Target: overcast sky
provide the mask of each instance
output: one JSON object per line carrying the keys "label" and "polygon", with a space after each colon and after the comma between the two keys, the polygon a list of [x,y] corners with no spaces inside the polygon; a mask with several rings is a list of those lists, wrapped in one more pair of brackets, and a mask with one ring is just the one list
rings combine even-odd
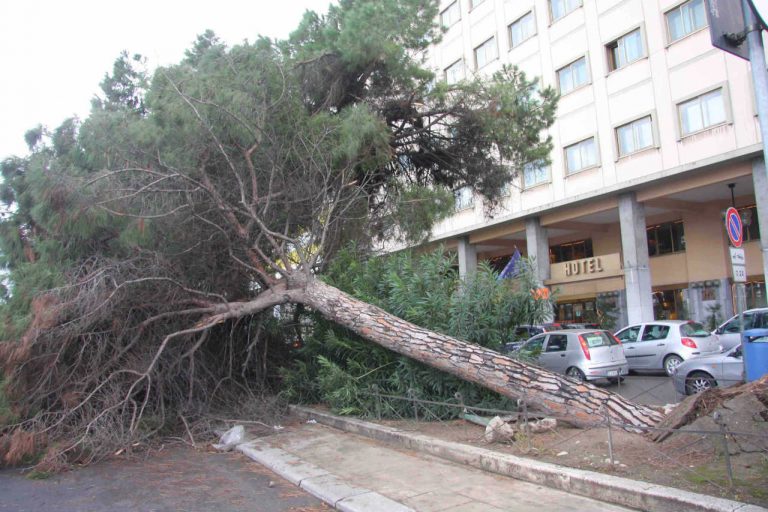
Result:
{"label": "overcast sky", "polygon": [[151,68],[179,61],[197,35],[209,28],[230,45],[247,39],[253,42],[258,34],[281,38],[286,37],[296,26],[307,9],[325,13],[330,0],[183,0],[134,0],[123,2],[96,0],[0,0],[0,160],[13,154],[22,156],[28,153],[23,138],[24,132],[40,123],[53,129],[70,115],[87,116],[91,99],[99,90],[99,84],[122,50],[145,55]]}

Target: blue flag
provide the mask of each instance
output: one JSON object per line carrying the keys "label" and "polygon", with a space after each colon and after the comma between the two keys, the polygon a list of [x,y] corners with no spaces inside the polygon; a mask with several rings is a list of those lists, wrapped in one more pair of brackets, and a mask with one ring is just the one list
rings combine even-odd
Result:
{"label": "blue flag", "polygon": [[515,250],[509,261],[502,271],[498,276],[498,280],[516,277],[519,273],[518,263],[521,259],[521,255],[518,249],[516,247]]}

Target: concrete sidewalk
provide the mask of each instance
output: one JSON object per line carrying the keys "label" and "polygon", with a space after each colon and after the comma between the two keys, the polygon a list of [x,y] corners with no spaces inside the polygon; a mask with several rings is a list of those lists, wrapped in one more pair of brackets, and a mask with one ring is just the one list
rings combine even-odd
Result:
{"label": "concrete sidewalk", "polygon": [[318,424],[307,423],[300,426],[238,446],[239,450],[341,510],[404,512],[410,510],[427,512],[448,511],[454,512],[541,511],[625,511],[629,509],[487,472],[417,452],[398,449],[369,439]]}

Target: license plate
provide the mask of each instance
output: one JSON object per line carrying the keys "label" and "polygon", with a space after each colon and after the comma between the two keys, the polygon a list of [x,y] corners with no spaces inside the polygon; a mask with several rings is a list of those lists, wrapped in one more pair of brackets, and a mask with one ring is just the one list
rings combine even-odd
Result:
{"label": "license plate", "polygon": [[609,376],[616,376],[618,375],[618,371],[616,370],[610,370],[612,371],[608,371],[607,374]]}

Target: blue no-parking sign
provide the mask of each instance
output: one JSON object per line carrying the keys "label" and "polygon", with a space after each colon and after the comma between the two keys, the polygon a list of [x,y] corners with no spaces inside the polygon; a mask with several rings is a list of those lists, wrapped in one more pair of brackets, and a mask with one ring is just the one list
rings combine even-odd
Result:
{"label": "blue no-parking sign", "polygon": [[742,246],[743,241],[743,229],[741,217],[737,209],[733,207],[729,207],[725,216],[725,225],[727,233],[732,245],[737,248]]}

